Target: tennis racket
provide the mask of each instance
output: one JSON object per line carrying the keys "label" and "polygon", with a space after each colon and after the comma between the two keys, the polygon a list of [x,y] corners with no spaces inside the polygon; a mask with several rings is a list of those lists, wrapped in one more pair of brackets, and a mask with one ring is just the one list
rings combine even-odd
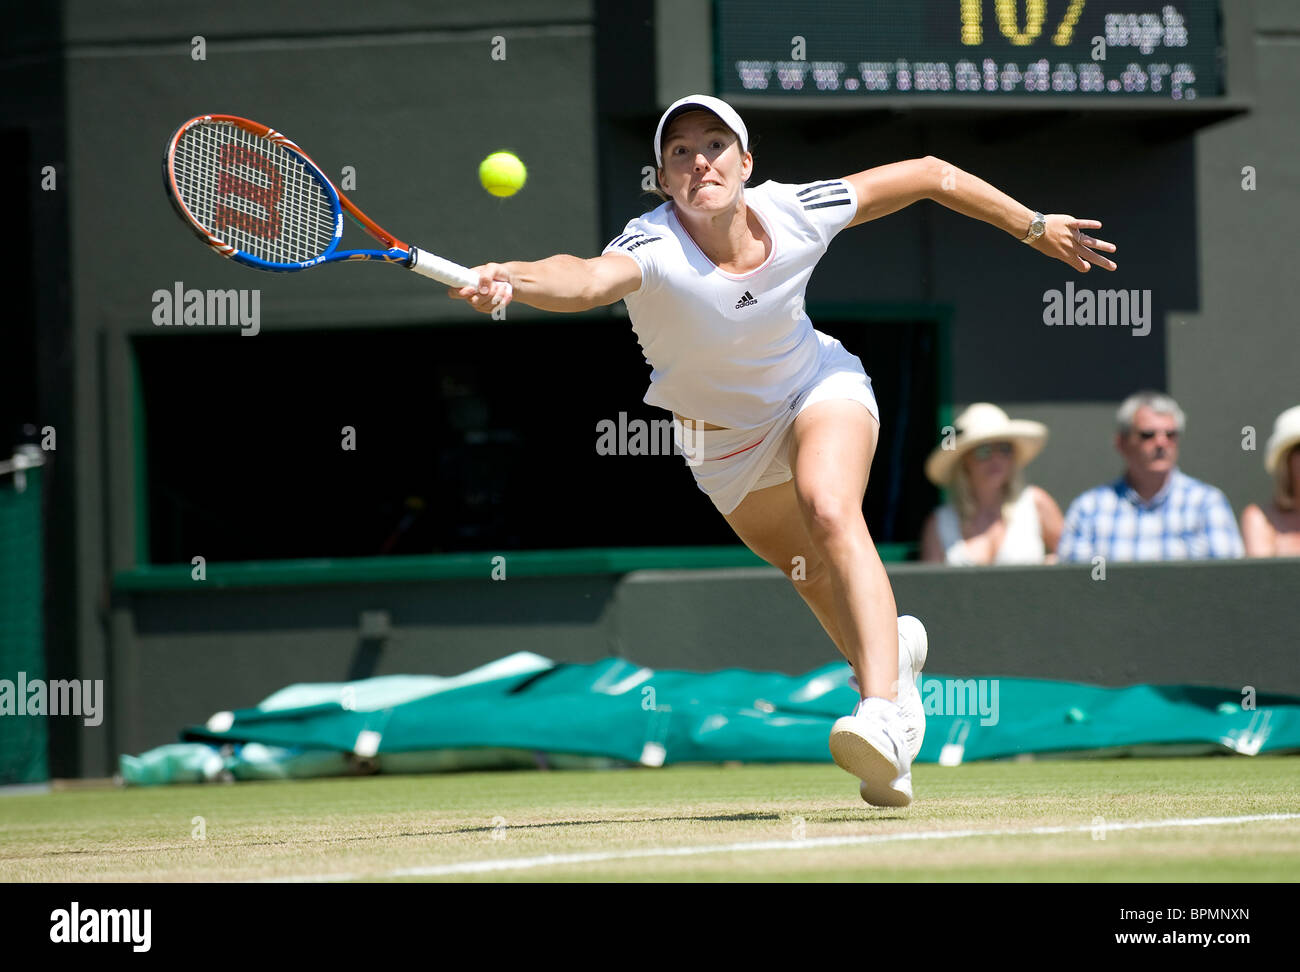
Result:
{"label": "tennis racket", "polygon": [[[337,261],[376,260],[399,265],[452,287],[477,286],[479,277],[469,269],[404,243],[377,225],[336,189],[320,168],[294,143],[273,129],[234,115],[202,115],[185,122],[168,141],[164,158],[164,182],[169,196],[179,215],[205,242],[223,256],[253,269],[281,272],[296,271]],[[338,250],[342,238],[344,210],[386,249]]]}

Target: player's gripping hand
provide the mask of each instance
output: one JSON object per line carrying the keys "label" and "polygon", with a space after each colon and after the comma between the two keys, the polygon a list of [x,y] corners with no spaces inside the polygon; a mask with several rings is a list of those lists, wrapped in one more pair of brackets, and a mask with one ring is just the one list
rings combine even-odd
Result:
{"label": "player's gripping hand", "polygon": [[1048,256],[1058,259],[1079,271],[1086,272],[1094,265],[1113,271],[1118,265],[1101,254],[1116,252],[1117,247],[1113,244],[1092,236],[1090,231],[1101,228],[1102,222],[1095,220],[1079,219],[1063,214],[1052,214],[1045,217],[1046,226],[1043,235],[1030,246]]}
{"label": "player's gripping hand", "polygon": [[513,295],[513,283],[510,272],[504,264],[489,263],[470,269],[479,276],[479,282],[477,287],[450,288],[447,293],[449,297],[463,299],[467,301],[473,309],[485,313],[491,313],[498,308],[503,308],[511,302]]}

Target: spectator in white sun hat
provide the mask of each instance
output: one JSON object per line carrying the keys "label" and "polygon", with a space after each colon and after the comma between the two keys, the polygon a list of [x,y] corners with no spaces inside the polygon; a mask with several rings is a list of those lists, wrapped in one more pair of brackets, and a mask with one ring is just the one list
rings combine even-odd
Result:
{"label": "spectator in white sun hat", "polygon": [[1297,493],[1300,488],[1300,404],[1286,410],[1278,416],[1266,448],[1265,469],[1274,479],[1274,498],[1265,508],[1253,503],[1242,512],[1241,526],[1246,554],[1251,557],[1300,556],[1300,512]]}
{"label": "spectator in white sun hat", "polygon": [[926,475],[934,484],[949,491],[949,503],[934,510],[923,527],[921,560],[963,566],[997,564],[1039,564],[1053,561],[1064,519],[1057,504],[1044,489],[1023,483],[1023,470],[1043,449],[1049,431],[1042,423],[1025,420],[1011,420],[1003,409],[989,403],[976,403],[967,408],[954,422],[955,438],[935,449],[926,462]]}

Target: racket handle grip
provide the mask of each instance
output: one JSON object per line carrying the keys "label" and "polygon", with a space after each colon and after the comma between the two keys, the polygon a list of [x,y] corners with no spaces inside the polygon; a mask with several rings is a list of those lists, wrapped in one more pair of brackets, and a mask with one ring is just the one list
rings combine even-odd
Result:
{"label": "racket handle grip", "polygon": [[478,275],[465,267],[432,254],[411,246],[407,264],[408,269],[452,287],[478,286],[479,281]]}

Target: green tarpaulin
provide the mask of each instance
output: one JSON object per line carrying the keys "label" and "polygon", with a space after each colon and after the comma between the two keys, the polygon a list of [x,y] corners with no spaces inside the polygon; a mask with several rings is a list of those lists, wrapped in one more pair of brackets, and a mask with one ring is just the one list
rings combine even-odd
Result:
{"label": "green tarpaulin", "polygon": [[[222,713],[183,731],[180,744],[121,759],[121,775],[129,783],[333,775],[361,771],[410,772],[520,765],[659,765],[688,762],[828,762],[828,734],[835,719],[853,710],[858,694],[848,687],[849,667],[839,662],[798,677],[733,669],[710,673],[652,670],[615,657],[591,664],[558,663],[522,652],[457,677],[391,676],[346,683],[295,685],[276,693],[255,708]],[[1029,754],[1075,754],[1231,752],[1246,754],[1300,749],[1300,698],[1212,688],[1142,685],[1118,689],[1038,680],[999,678],[962,679],[924,674],[918,684],[928,716],[926,737],[918,761],[948,764]]]}

